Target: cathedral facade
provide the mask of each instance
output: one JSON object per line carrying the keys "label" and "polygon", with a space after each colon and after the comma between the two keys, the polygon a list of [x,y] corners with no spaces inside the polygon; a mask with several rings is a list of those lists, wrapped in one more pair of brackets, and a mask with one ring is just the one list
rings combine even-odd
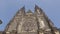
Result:
{"label": "cathedral facade", "polygon": [[0,32],[0,34],[60,34],[60,33],[59,29],[56,28],[53,23],[47,16],[46,14],[45,16],[45,14],[41,8],[39,8],[36,4],[35,7],[35,11],[33,12],[30,10],[29,9],[26,13],[25,8],[26,7],[23,7],[19,10],[18,11],[14,17],[13,17],[11,21],[10,19],[10,21],[7,25],[4,31],[5,32]]}

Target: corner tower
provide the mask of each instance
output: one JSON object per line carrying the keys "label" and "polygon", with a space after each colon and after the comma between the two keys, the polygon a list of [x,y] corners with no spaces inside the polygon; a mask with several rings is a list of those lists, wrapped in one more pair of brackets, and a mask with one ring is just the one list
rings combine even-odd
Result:
{"label": "corner tower", "polygon": [[[52,34],[51,31],[51,27],[54,27],[54,25],[50,20],[49,18],[48,20],[48,18],[43,11],[43,10],[36,5],[35,6],[35,14],[37,18],[37,19],[39,26],[38,24],[39,28],[38,28],[40,32],[41,30],[45,32],[47,31],[48,32]],[[47,34],[47,33],[46,32],[46,34]]]}
{"label": "corner tower", "polygon": [[[25,15],[25,7],[23,7],[20,10],[19,9],[15,16],[12,18],[12,20],[10,20],[10,22],[7,25],[5,30],[6,34],[13,34],[16,33],[18,29],[17,29],[19,27],[18,24],[20,24],[20,23],[24,15]],[[18,27],[17,27],[18,26]]]}

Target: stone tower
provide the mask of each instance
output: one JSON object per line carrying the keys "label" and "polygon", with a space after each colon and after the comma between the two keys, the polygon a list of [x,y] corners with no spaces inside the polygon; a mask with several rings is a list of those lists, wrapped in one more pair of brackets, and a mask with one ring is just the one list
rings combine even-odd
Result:
{"label": "stone tower", "polygon": [[[60,34],[60,31],[56,28],[52,22],[47,16],[46,14],[45,16],[45,14],[41,8],[40,8],[36,5],[35,4],[35,9],[34,13],[30,10],[29,9],[26,13],[25,11],[25,7],[23,7],[19,10],[18,11],[11,21],[10,20],[9,25],[8,23],[4,31],[5,34]],[[3,34],[3,33],[2,32],[2,34]]]}

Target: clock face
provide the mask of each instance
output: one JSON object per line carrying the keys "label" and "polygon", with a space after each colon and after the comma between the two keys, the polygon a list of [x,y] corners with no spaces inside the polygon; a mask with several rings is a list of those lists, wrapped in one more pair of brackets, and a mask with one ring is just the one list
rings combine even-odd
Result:
{"label": "clock face", "polygon": [[31,31],[36,30],[37,26],[37,22],[36,24],[35,20],[31,19],[26,20],[23,24],[22,27],[22,29],[25,31]]}

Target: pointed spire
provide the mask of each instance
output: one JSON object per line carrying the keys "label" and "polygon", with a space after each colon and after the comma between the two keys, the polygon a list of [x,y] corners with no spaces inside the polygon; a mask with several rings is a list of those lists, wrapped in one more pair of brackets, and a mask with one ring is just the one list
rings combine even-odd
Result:
{"label": "pointed spire", "polygon": [[18,12],[18,13],[23,14],[25,14],[25,6],[23,6]]}
{"label": "pointed spire", "polygon": [[35,9],[41,9],[36,5],[35,5]]}
{"label": "pointed spire", "polygon": [[36,13],[41,14],[42,13],[42,9],[40,8],[36,5],[35,6],[35,12],[38,12]]}
{"label": "pointed spire", "polygon": [[21,10],[25,10],[25,6],[23,6],[20,10],[21,12]]}
{"label": "pointed spire", "polygon": [[42,11],[41,7],[40,9],[39,6],[35,5],[35,9],[37,10],[38,8],[41,12]]}

